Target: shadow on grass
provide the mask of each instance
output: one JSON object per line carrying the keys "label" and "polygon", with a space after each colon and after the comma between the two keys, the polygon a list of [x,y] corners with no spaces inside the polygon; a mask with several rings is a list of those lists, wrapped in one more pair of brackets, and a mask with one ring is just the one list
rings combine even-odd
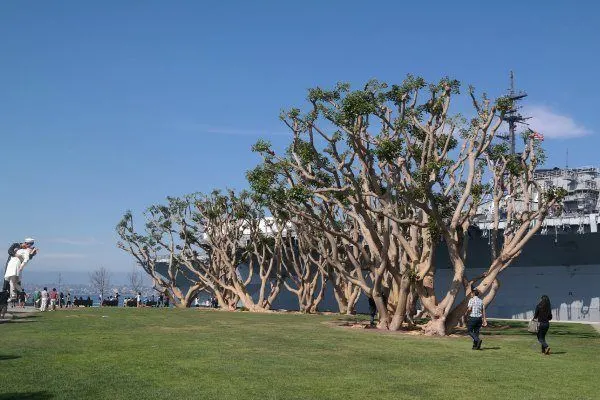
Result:
{"label": "shadow on grass", "polygon": [[[519,336],[530,336],[534,338],[536,335],[527,331],[527,323],[519,321],[488,321],[488,328],[483,328],[481,334],[488,336],[500,336],[504,335]],[[600,335],[591,326],[576,324],[555,324],[551,323],[548,333],[549,336],[567,336],[575,338],[587,339],[600,338]]]}
{"label": "shadow on grass", "polygon": [[15,355],[0,355],[0,361],[7,360],[11,360],[21,358],[21,356]]}
{"label": "shadow on grass", "polygon": [[334,321],[347,322],[357,322],[355,323],[369,321],[370,316],[368,315],[358,314],[356,315],[345,315],[339,316],[333,320],[336,320]]}
{"label": "shadow on grass", "polygon": [[497,347],[497,346],[495,347],[483,347],[480,349],[481,351],[494,350],[500,350],[501,348],[502,347]]}
{"label": "shadow on grass", "polygon": [[2,320],[1,319],[0,324],[19,323],[27,323],[40,322],[36,320],[31,320],[27,318],[12,318],[14,319],[6,320]]}
{"label": "shadow on grass", "polygon": [[[587,339],[596,339],[600,338],[600,335],[594,332],[575,332],[568,330],[553,330],[552,326],[548,332],[548,336],[566,336],[574,338]],[[504,336],[508,335],[513,336],[529,336],[536,339],[536,334],[525,331],[511,330],[509,331],[483,331],[480,333],[484,336]]]}
{"label": "shadow on grass", "polygon": [[[536,334],[527,331],[528,323],[521,321],[499,320],[488,321],[488,326],[481,329],[481,335],[490,337],[499,336],[527,336],[536,339]],[[600,339],[600,334],[596,332],[593,327],[585,324],[565,324],[558,323],[551,323],[548,333],[549,337],[556,336],[562,336],[581,339]],[[368,326],[369,316],[362,314],[354,315],[341,315],[331,321],[336,325],[342,327],[349,327],[353,326],[357,328],[362,324],[366,328],[373,328]],[[405,332],[417,330],[429,320],[426,319],[420,319],[415,321],[417,325],[402,329],[398,332]],[[463,326],[450,333],[467,336],[466,327]],[[390,332],[388,331],[378,331],[381,332]],[[366,329],[369,330],[377,330],[375,329]]]}
{"label": "shadow on grass", "polygon": [[0,323],[17,322],[29,322],[29,321],[39,317],[40,316],[29,314],[20,315],[18,314],[12,314],[9,312],[6,314],[10,314],[10,317],[5,317],[4,319],[0,320]]}
{"label": "shadow on grass", "polygon": [[10,393],[0,394],[0,400],[41,400],[52,399],[55,395],[45,391],[40,392],[34,392],[14,393]]}
{"label": "shadow on grass", "polygon": [[574,332],[570,329],[566,329],[562,327],[553,327],[551,324],[548,333],[549,336],[567,336],[579,338],[600,338],[600,334],[595,331],[593,327],[589,327],[589,332]]}
{"label": "shadow on grass", "polygon": [[12,315],[12,319],[22,319],[35,318],[39,318],[39,315],[37,315],[33,313],[24,312],[24,313],[17,312],[15,313],[11,313],[10,310],[6,313]]}

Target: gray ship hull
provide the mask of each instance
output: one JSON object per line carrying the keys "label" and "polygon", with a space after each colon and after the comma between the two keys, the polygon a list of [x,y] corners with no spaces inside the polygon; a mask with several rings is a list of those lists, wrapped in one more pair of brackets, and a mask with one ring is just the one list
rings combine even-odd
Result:
{"label": "gray ship hull", "polygon": [[[520,268],[533,267],[556,266],[596,265],[600,264],[600,232],[579,234],[574,231],[557,234],[552,233],[544,234],[536,234],[525,246],[521,254],[511,265],[509,269],[516,267]],[[468,251],[467,265],[475,268],[489,265],[491,261],[489,238],[484,236],[481,231],[475,229],[470,232]],[[441,269],[450,267],[450,262],[445,246],[441,245],[436,254],[436,266]]]}
{"label": "gray ship hull", "polygon": [[[569,231],[556,234],[550,229],[547,234],[537,234],[526,244],[522,253],[499,277],[501,287],[494,301],[488,308],[488,316],[502,318],[532,319],[535,306],[543,294],[549,295],[552,304],[554,320],[581,321],[600,322],[600,233],[577,234],[575,229]],[[482,274],[491,261],[489,238],[482,235],[482,231],[475,229],[470,232],[466,276],[472,278]],[[447,288],[451,278],[451,267],[445,246],[440,246],[436,254],[436,289],[441,292],[443,288]]]}

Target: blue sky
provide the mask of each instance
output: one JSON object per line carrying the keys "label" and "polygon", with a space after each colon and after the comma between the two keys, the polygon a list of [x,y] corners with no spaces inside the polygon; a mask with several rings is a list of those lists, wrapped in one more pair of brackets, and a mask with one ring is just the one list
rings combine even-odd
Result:
{"label": "blue sky", "polygon": [[596,2],[488,2],[220,1],[128,1],[91,2],[71,1],[37,2],[4,1],[0,3],[0,128],[3,150],[0,165],[2,180],[0,243],[8,244],[30,235],[36,238],[42,253],[28,266],[29,271],[87,271],[102,265],[114,271],[131,271],[132,260],[116,248],[114,227],[125,209],[140,210],[169,196],[226,187],[244,187],[244,173],[259,161],[248,149],[261,136],[281,145],[286,142],[286,131],[277,118],[281,109],[302,103],[308,87],[346,81],[359,85],[372,78],[399,83],[408,72],[433,80],[448,75],[497,97],[508,88],[508,71],[515,70],[517,85],[530,93],[525,111],[534,116],[535,127],[545,134],[550,166],[564,165],[567,147],[571,165],[598,165],[600,118],[597,108],[600,25],[596,20],[600,10]]}

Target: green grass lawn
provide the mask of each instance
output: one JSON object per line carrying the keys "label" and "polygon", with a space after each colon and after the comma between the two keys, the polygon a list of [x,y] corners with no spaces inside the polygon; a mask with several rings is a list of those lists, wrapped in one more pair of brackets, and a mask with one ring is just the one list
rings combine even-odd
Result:
{"label": "green grass lawn", "polygon": [[548,340],[554,354],[550,356],[541,355],[534,335],[526,333],[523,323],[496,323],[484,332],[484,351],[471,351],[471,340],[465,337],[432,338],[335,327],[330,324],[342,317],[280,314],[233,313],[192,309],[186,310],[105,308],[42,313],[0,324],[0,399],[195,399],[469,399],[600,399],[600,337],[590,326],[573,324],[551,324]]}

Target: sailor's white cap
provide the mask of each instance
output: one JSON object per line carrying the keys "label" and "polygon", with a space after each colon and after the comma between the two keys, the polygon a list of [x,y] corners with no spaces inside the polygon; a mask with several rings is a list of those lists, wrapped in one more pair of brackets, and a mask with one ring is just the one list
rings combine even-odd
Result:
{"label": "sailor's white cap", "polygon": [[31,244],[32,244],[36,241],[34,239],[29,237],[30,238],[26,238],[24,241],[24,243]]}

